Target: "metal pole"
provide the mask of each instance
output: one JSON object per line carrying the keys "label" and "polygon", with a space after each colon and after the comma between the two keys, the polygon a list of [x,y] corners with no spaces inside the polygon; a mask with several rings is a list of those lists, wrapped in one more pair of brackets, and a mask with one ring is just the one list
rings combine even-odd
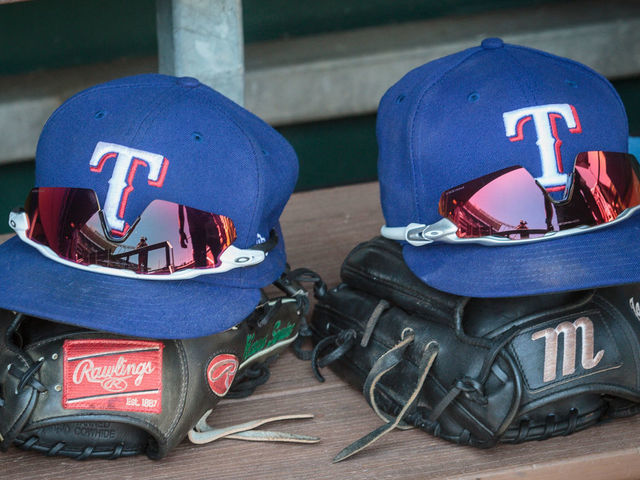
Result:
{"label": "metal pole", "polygon": [[159,72],[170,75],[195,77],[241,105],[244,103],[244,51],[241,0],[156,0],[157,12],[157,27],[159,58]]}

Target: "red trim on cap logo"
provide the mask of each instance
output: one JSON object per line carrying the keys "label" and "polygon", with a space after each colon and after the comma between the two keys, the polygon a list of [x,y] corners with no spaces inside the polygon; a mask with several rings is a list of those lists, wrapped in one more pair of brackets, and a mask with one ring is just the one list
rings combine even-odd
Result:
{"label": "red trim on cap logo", "polygon": [[91,409],[117,411],[127,411],[151,413],[161,413],[162,383],[162,352],[165,345],[161,342],[138,341],[115,339],[96,339],[92,340],[66,340],[63,346],[64,357],[63,378],[63,409]]}
{"label": "red trim on cap logo", "polygon": [[107,160],[114,159],[114,167],[107,185],[109,185],[103,207],[105,220],[113,234],[122,235],[127,232],[129,226],[125,220],[125,213],[130,194],[134,191],[133,181],[140,166],[147,167],[147,184],[162,189],[170,162],[163,155],[136,149],[126,146],[104,142],[98,142],[89,162],[90,172],[101,173]]}
{"label": "red trim on cap logo", "polygon": [[212,391],[217,395],[222,397],[227,393],[235,377],[238,367],[238,360],[236,356],[231,354],[220,354],[213,358],[210,362],[207,368],[207,380]]}
{"label": "red trim on cap logo", "polygon": [[566,189],[567,176],[564,172],[562,160],[561,149],[563,142],[558,131],[558,120],[564,120],[570,134],[582,134],[582,127],[577,111],[573,105],[567,104],[552,104],[527,107],[502,113],[506,135],[511,142],[519,142],[525,140],[524,125],[532,119],[533,127],[530,132],[535,135],[535,143],[538,147],[541,163],[542,175],[535,179],[549,191],[557,191]]}

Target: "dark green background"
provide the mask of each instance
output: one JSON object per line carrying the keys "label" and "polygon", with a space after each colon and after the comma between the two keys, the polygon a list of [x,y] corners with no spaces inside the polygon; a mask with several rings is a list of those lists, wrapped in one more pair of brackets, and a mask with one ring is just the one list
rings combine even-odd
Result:
{"label": "dark green background", "polygon": [[[28,2],[3,5],[0,10],[0,74],[25,72],[40,69],[105,61],[120,57],[131,57],[155,54],[157,49],[156,32],[155,0],[36,0]],[[559,2],[551,0],[284,0],[243,0],[243,24],[246,43],[415,20],[488,11],[507,7],[530,6]]]}
{"label": "dark green background", "polygon": [[[157,52],[155,0],[37,0],[0,6],[0,75],[14,74],[37,70],[101,62],[124,57],[152,56]],[[243,23],[246,43],[370,26],[522,6],[529,6],[558,2],[549,0],[366,0],[243,0]],[[375,114],[327,121],[286,126],[277,128],[293,145],[299,156],[301,168],[297,190],[375,180],[377,148],[375,138]],[[32,161],[0,166],[0,212],[4,212],[21,203],[32,185],[34,165]],[[628,108],[631,135],[640,135],[640,78],[613,82]],[[5,222],[0,221],[0,232],[6,232]]]}

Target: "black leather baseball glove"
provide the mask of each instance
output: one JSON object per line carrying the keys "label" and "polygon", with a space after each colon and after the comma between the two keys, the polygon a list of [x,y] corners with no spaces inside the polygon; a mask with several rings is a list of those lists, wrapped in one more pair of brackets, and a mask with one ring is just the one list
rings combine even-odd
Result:
{"label": "black leather baseball glove", "polygon": [[264,299],[251,316],[229,330],[206,337],[176,340],[143,339],[94,331],[0,310],[0,449],[6,451],[12,444],[24,449],[76,458],[114,458],[144,453],[155,460],[162,457],[187,436],[195,443],[205,443],[222,437],[255,440],[290,441],[308,443],[319,440],[313,437],[252,430],[263,423],[291,418],[310,418],[311,414],[276,417],[222,429],[212,429],[205,421],[221,398],[246,396],[269,378],[268,363],[288,345],[295,341],[308,306],[306,292],[295,279],[301,275],[291,272],[276,283],[287,295]]}
{"label": "black leather baseball glove", "polygon": [[341,273],[343,283],[318,298],[311,324],[315,346],[312,363],[320,379],[319,368],[329,364],[338,374],[363,391],[365,398],[385,424],[340,452],[334,461],[339,461],[357,452],[394,428],[419,427],[434,435],[456,443],[486,448],[501,442],[514,443],[568,434],[587,428],[606,418],[626,416],[637,413],[640,396],[640,285],[636,284],[593,290],[514,298],[466,298],[438,291],[422,283],[405,265],[399,243],[380,237],[357,246],[344,262]]}

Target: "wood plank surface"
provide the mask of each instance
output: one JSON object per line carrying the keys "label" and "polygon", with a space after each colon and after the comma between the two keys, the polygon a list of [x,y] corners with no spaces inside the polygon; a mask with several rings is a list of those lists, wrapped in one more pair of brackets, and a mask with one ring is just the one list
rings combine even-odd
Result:
{"label": "wood plank surface", "polygon": [[[381,422],[368,406],[361,394],[341,381],[330,370],[325,369],[327,381],[321,384],[312,375],[310,365],[287,352],[274,364],[270,381],[249,398],[238,400],[223,400],[208,421],[214,426],[226,426],[258,418],[289,413],[314,413],[315,419],[275,424],[271,429],[321,436],[322,442],[315,445],[268,444],[223,440],[207,445],[198,446],[183,442],[163,460],[153,462],[144,457],[79,462],[63,458],[47,458],[41,455],[12,448],[8,453],[0,454],[0,473],[2,479],[81,479],[93,477],[127,479],[279,479],[383,479],[387,478],[530,479],[638,479],[640,470],[640,453],[637,437],[640,430],[640,417],[621,419],[568,436],[517,445],[503,445],[487,450],[456,446],[417,430],[391,432],[368,449],[339,464],[332,464],[331,460],[336,453],[349,443],[379,426]],[[295,194],[286,209],[282,219],[289,260],[293,268],[304,266],[314,269],[323,276],[329,285],[336,285],[341,261],[357,243],[376,235],[383,221],[379,205],[377,183],[366,184]]]}

